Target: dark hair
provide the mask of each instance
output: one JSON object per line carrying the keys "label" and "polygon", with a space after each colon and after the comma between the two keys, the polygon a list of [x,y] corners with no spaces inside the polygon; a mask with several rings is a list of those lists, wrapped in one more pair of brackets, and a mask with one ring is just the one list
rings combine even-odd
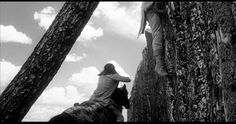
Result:
{"label": "dark hair", "polygon": [[115,69],[115,66],[113,64],[109,63],[108,63],[104,66],[104,70],[99,74],[97,75],[101,76],[102,75],[113,74],[117,73]]}

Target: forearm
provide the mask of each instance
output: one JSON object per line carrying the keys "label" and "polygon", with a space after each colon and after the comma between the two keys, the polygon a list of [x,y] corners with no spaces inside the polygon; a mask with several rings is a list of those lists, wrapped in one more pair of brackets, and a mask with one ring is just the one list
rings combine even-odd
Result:
{"label": "forearm", "polygon": [[131,81],[132,80],[128,77],[123,77],[122,82],[126,82],[127,83]]}
{"label": "forearm", "polygon": [[113,79],[123,82],[130,82],[132,80],[128,77],[122,76],[118,74],[116,74],[112,76]]}
{"label": "forearm", "polygon": [[146,24],[146,20],[144,10],[142,8],[141,13],[141,22],[139,32],[139,34],[143,34],[145,29]]}
{"label": "forearm", "polygon": [[129,77],[121,76],[120,75],[116,77],[116,79],[122,82],[130,82],[131,80]]}

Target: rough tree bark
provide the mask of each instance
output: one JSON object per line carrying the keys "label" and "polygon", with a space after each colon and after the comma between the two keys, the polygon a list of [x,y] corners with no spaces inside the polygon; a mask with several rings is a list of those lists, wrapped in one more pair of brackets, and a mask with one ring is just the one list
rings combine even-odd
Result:
{"label": "rough tree bark", "polygon": [[138,67],[133,86],[131,93],[130,103],[131,105],[129,110],[128,108],[128,121],[135,122],[143,122],[164,121],[169,121],[167,105],[167,95],[165,91],[166,91],[166,79],[157,75],[154,71],[155,63],[155,61],[153,57],[152,48],[152,35],[146,31],[145,33],[147,44],[147,45],[144,49],[142,55],[142,60],[139,65]]}
{"label": "rough tree bark", "polygon": [[[234,56],[235,54],[233,42],[231,44],[224,41],[228,38],[218,39],[217,32],[222,29],[223,24],[233,35],[233,22],[230,2],[198,2],[194,1],[190,2],[174,2],[175,6],[175,11],[169,15],[177,35],[176,41],[168,44],[170,56],[176,55],[176,61],[171,60],[175,57],[169,57],[170,64],[177,66],[176,73],[177,71],[177,78],[172,88],[173,89],[173,96],[171,101],[173,105],[173,115],[175,121],[204,121],[208,122],[225,121],[224,116],[227,118],[227,111],[231,111],[231,119],[235,106],[234,102],[236,97],[231,94],[231,100],[223,100],[224,106],[228,109],[225,109],[225,115],[223,110],[222,99],[227,99],[222,97],[222,85],[224,90],[229,86],[224,86],[235,82],[235,64],[233,64],[235,60]],[[217,30],[215,23],[219,25]],[[171,48],[175,48],[173,53]],[[221,45],[216,41],[220,40],[220,44]],[[216,48],[220,46],[220,50]],[[230,90],[225,91],[229,92]]]}
{"label": "rough tree bark", "polygon": [[[170,61],[169,65],[174,65],[178,67],[174,70],[177,74],[177,78],[175,81],[174,86],[169,88],[174,89],[171,101],[173,107],[172,112],[175,121],[203,121],[208,122],[235,121],[236,115],[236,94],[234,90],[235,86],[236,53],[235,38],[235,14],[235,6],[232,6],[232,2],[209,2],[211,1],[203,2],[190,1],[186,2],[174,2],[175,6],[175,10],[170,16],[177,35],[176,41],[169,44],[167,44],[169,50],[170,56],[168,61]],[[176,57],[176,61],[172,60],[174,54]],[[174,51],[170,48],[174,48]]]}
{"label": "rough tree bark", "polygon": [[14,78],[6,88],[3,92],[0,97],[0,122],[13,121],[21,121],[33,104],[41,94],[50,82],[59,69],[66,56],[69,52],[76,40],[87,23],[98,4],[98,2],[65,2],[62,8],[54,20],[51,25],[37,45],[32,53]]}
{"label": "rough tree bark", "polygon": [[[147,48],[144,49],[143,54],[143,59],[140,64],[137,71],[131,95],[131,108],[128,112],[128,121],[161,121],[168,119],[171,121],[200,121],[209,122],[236,121],[236,27],[236,2],[216,2],[208,1],[204,2],[200,1],[187,1],[183,2],[174,2],[175,9],[176,10],[162,16],[168,17],[163,22],[166,50],[165,57],[168,67],[168,72],[176,73],[177,76],[166,81],[156,81],[153,69],[154,65],[149,38],[147,35]],[[163,105],[160,100],[167,104],[163,107],[168,110],[159,109],[159,105]],[[166,95],[162,95],[158,92],[166,92]],[[149,104],[151,98],[153,101]],[[156,104],[152,106],[152,102]],[[166,119],[162,117],[166,115]],[[167,89],[164,84],[167,84]],[[151,110],[155,108],[154,112]],[[161,97],[167,97],[164,99]],[[142,100],[143,102],[138,102]]]}
{"label": "rough tree bark", "polygon": [[235,2],[217,2],[212,5],[214,9],[214,20],[217,25],[217,31],[218,35],[217,39],[219,40],[219,58],[221,62],[220,64],[222,80],[221,85],[222,83],[223,95],[223,100],[225,117],[225,121],[227,122],[231,122],[236,121],[236,92],[235,88],[236,84],[236,24],[236,13],[235,8],[236,10]]}
{"label": "rough tree bark", "polygon": [[168,51],[167,49],[168,66],[174,66],[174,68],[169,68],[173,71],[177,73],[177,76],[172,83],[173,85],[168,87],[168,89],[173,89],[171,95],[172,113],[175,121],[216,121],[219,111],[216,106],[218,102],[214,94],[215,90],[218,86],[216,79],[217,71],[212,71],[218,67],[216,65],[217,61],[215,55],[216,52],[215,43],[216,40],[210,37],[215,31],[214,27],[212,23],[212,12],[210,2],[196,2],[194,1],[190,2],[185,2],[174,2],[175,7],[175,11],[170,13],[170,18],[173,25],[176,36],[176,40],[168,43],[167,45]]}

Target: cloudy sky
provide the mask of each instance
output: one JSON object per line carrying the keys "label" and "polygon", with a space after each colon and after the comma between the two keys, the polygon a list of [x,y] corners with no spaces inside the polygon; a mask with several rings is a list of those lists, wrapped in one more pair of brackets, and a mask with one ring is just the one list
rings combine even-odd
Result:
{"label": "cloudy sky", "polygon": [[[88,99],[96,87],[98,78],[97,74],[102,71],[105,64],[109,62],[113,63],[120,74],[126,76],[130,76],[133,82],[138,65],[141,61],[142,51],[146,44],[143,35],[137,41],[137,34],[139,27],[141,2],[100,2],[97,8],[69,53],[66,58],[61,67],[48,86],[34,104],[23,120],[24,121],[48,121],[53,116],[60,113],[72,105],[76,102],[80,103]],[[28,57],[32,53],[34,48],[42,37],[65,2],[0,2],[0,71],[1,73],[0,94],[14,77]],[[132,82],[127,85],[129,92],[129,96],[133,84]],[[122,113],[126,116],[126,110]]]}

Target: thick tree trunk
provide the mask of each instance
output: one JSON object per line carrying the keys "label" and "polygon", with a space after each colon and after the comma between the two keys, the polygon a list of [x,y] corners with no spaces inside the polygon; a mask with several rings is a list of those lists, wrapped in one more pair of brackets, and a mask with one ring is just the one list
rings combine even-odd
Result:
{"label": "thick tree trunk", "polygon": [[221,72],[222,82],[221,82],[223,90],[223,100],[225,117],[225,121],[227,122],[231,122],[236,121],[236,92],[235,88],[236,84],[236,24],[235,26],[236,20],[236,13],[235,8],[236,10],[235,1],[232,5],[232,2],[218,2],[213,4],[214,12],[214,20],[218,27],[217,29],[219,45],[219,58],[221,62],[220,64]]}
{"label": "thick tree trunk", "polygon": [[[143,55],[143,59],[138,68],[131,95],[131,108],[128,114],[128,121],[163,121],[168,119],[171,121],[198,121],[211,122],[234,121],[236,120],[236,31],[235,27],[236,21],[236,4],[231,2],[214,2],[208,1],[206,2],[190,1],[184,2],[174,2],[175,11],[171,11],[168,15],[162,15],[166,48],[166,52],[165,56],[168,67],[168,72],[176,73],[177,76],[167,80],[168,81],[156,81],[153,69],[155,65],[153,61],[150,43],[150,39],[147,35],[147,48],[144,49]],[[163,108],[167,109],[165,110],[158,107],[163,104],[159,102],[160,100],[167,104]],[[155,112],[151,111],[155,107]],[[168,94],[159,94],[166,92]],[[152,102],[156,103],[152,106]],[[162,117],[166,115],[166,119]],[[153,100],[150,103],[150,98]],[[162,96],[166,97],[164,100]],[[138,102],[142,100],[145,102]]]}
{"label": "thick tree trunk", "polygon": [[168,108],[167,100],[166,87],[167,83],[166,78],[156,75],[154,71],[155,63],[155,61],[153,57],[152,48],[152,35],[146,31],[145,33],[147,44],[143,51],[142,58],[143,58],[137,70],[133,86],[131,93],[130,103],[131,103],[130,109],[128,109],[128,121],[135,122],[144,122],[163,121],[167,121],[169,120],[168,115],[168,111],[167,106]]}
{"label": "thick tree trunk", "polygon": [[49,28],[44,35],[35,48],[33,52],[24,64],[18,73],[11,82],[6,88],[3,92],[0,97],[0,122],[11,121],[21,121],[33,104],[41,94],[50,82],[55,75],[59,69],[66,56],[69,52],[76,40],[87,23],[98,4],[98,2],[66,2],[54,20]]}
{"label": "thick tree trunk", "polygon": [[[197,2],[174,2],[175,6],[175,11],[169,15],[177,36],[175,42],[170,42],[167,44],[168,50],[168,66],[173,66],[177,68],[169,68],[177,73],[177,77],[174,81],[173,85],[168,88],[173,89],[171,98],[172,108],[172,113],[175,121],[204,121],[208,122],[235,121],[236,104],[236,95],[234,90],[235,84],[235,68],[236,70],[235,57],[235,28],[233,16],[232,11],[235,9],[230,2]],[[174,61],[174,55],[176,56]]]}

